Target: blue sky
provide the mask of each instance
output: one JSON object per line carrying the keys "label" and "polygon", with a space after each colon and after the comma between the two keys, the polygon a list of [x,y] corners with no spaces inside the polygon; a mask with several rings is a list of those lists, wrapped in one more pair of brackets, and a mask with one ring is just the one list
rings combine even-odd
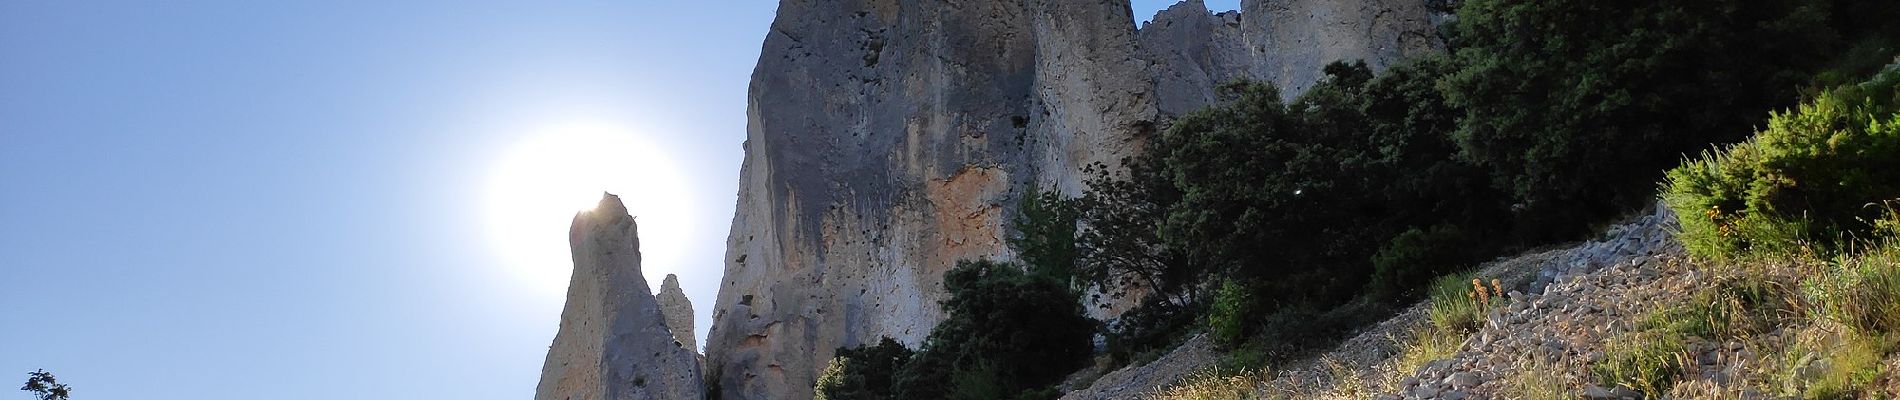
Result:
{"label": "blue sky", "polygon": [[[744,131],[745,89],[775,4],[763,1],[704,3],[647,1],[167,2],[0,1],[0,316],[0,399],[28,398],[10,388],[41,367],[73,385],[78,399],[337,399],[516,399],[530,397],[563,301],[560,292],[523,284],[519,266],[502,261],[483,197],[492,194],[494,163],[537,132],[575,120],[604,121],[621,128],[643,152],[665,155],[680,185],[626,196],[664,196],[691,207],[669,211],[692,229],[642,234],[676,236],[664,271],[680,274],[706,328],[732,210]],[[1143,21],[1170,2],[1136,1],[1136,18]]]}

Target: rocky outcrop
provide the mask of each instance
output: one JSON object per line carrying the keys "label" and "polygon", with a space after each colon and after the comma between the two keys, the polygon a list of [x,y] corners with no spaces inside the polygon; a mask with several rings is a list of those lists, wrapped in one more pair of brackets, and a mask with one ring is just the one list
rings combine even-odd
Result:
{"label": "rocky outcrop", "polygon": [[1215,86],[1241,77],[1268,81],[1282,88],[1283,98],[1290,99],[1323,77],[1323,66],[1334,61],[1363,60],[1377,71],[1405,58],[1442,51],[1442,43],[1437,41],[1434,14],[1422,0],[1333,1],[1317,0],[1242,1],[1241,11],[1211,14],[1201,0],[1187,0],[1158,13],[1138,31],[1145,57],[1152,61],[1161,112],[1176,115],[1201,107],[1216,98]]}
{"label": "rocky outcrop", "polygon": [[[1212,15],[1196,0],[1159,14],[1148,29],[1137,30],[1126,0],[1025,0],[1004,2],[860,0],[854,1],[784,0],[768,34],[749,89],[747,138],[737,207],[728,240],[728,254],[707,345],[709,373],[728,398],[808,398],[817,375],[835,348],[870,343],[885,335],[915,347],[940,319],[941,275],[960,259],[1015,258],[1003,243],[1016,199],[1030,186],[1078,195],[1088,164],[1114,165],[1141,151],[1146,139],[1170,116],[1213,100],[1212,83],[1243,76],[1270,80],[1298,90],[1311,84],[1326,61],[1365,58],[1376,67],[1432,47],[1429,23],[1421,0],[1384,0],[1365,4],[1317,0],[1245,1],[1241,13]],[[1115,309],[1093,308],[1105,318]]]}
{"label": "rocky outcrop", "polygon": [[696,399],[705,397],[701,368],[694,352],[676,340],[642,273],[637,225],[617,196],[605,195],[595,209],[578,213],[571,224],[570,237],[574,269],[560,326],[549,351],[535,395],[536,400]]}
{"label": "rocky outcrop", "polygon": [[655,297],[673,337],[685,347],[697,353],[699,348],[695,339],[695,335],[692,304],[683,292],[675,274],[667,274],[663,280],[660,291]]}

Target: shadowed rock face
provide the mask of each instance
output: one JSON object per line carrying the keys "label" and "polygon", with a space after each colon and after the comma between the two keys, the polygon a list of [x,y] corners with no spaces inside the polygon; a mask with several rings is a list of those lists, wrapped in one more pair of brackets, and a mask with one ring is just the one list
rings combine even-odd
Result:
{"label": "shadowed rock face", "polygon": [[708,373],[729,399],[804,399],[835,348],[873,343],[885,335],[915,347],[941,318],[942,276],[958,259],[1014,259],[1004,242],[1017,199],[1031,184],[1073,195],[1083,191],[1083,166],[1098,162],[1114,165],[1136,153],[1167,117],[1213,101],[1213,83],[1245,75],[1304,90],[1331,60],[1365,58],[1376,67],[1436,44],[1403,40],[1432,30],[1421,0],[1356,2],[1292,0],[1243,2],[1243,13],[1212,15],[1196,0],[1159,13],[1147,29],[1137,31],[1127,1],[1079,0],[960,1],[948,0],[784,0],[766,39],[750,85],[746,152],[725,267],[707,345]]}
{"label": "shadowed rock face", "polygon": [[574,270],[560,327],[548,354],[534,398],[542,400],[700,399],[705,397],[700,364],[694,351],[676,341],[641,272],[639,247],[636,223],[617,196],[606,195],[595,209],[577,214],[569,231]]}

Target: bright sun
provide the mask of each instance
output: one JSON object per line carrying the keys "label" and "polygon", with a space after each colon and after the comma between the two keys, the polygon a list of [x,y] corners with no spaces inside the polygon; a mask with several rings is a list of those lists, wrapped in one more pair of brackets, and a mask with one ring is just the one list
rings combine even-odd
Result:
{"label": "bright sun", "polygon": [[566,232],[575,212],[592,209],[606,191],[618,195],[638,223],[643,258],[642,269],[650,281],[678,270],[684,247],[681,239],[691,236],[683,217],[691,214],[688,194],[673,164],[650,144],[639,140],[631,131],[615,125],[600,123],[569,123],[549,127],[536,132],[509,148],[490,176],[485,195],[485,219],[494,250],[520,283],[539,289],[564,292],[571,275],[571,261]]}

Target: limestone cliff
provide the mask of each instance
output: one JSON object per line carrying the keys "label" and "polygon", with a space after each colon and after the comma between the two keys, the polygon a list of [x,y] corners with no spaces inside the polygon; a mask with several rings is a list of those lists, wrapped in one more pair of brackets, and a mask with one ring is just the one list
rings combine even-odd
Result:
{"label": "limestone cliff", "polygon": [[1320,66],[1336,59],[1366,59],[1376,67],[1435,46],[1423,0],[1347,2],[1313,0],[1245,1],[1241,13],[1213,15],[1197,0],[1161,12],[1147,29],[1137,30],[1127,1],[1084,0],[955,1],[951,0],[784,0],[766,38],[749,89],[747,142],[737,207],[728,240],[728,255],[707,343],[708,373],[728,398],[810,398],[812,384],[835,348],[871,343],[887,335],[914,347],[940,319],[941,277],[958,259],[1015,258],[1003,243],[1015,199],[1031,185],[1077,195],[1082,189],[1083,167],[1098,162],[1114,165],[1135,154],[1166,118],[1213,100],[1213,83],[1237,77],[1264,79],[1301,90],[1318,78]]}
{"label": "limestone cliff", "polygon": [[617,196],[606,195],[594,209],[576,214],[569,234],[574,269],[559,329],[548,354],[535,395],[536,400],[696,399],[705,397],[700,364],[693,350],[676,341],[641,272],[637,225]]}

